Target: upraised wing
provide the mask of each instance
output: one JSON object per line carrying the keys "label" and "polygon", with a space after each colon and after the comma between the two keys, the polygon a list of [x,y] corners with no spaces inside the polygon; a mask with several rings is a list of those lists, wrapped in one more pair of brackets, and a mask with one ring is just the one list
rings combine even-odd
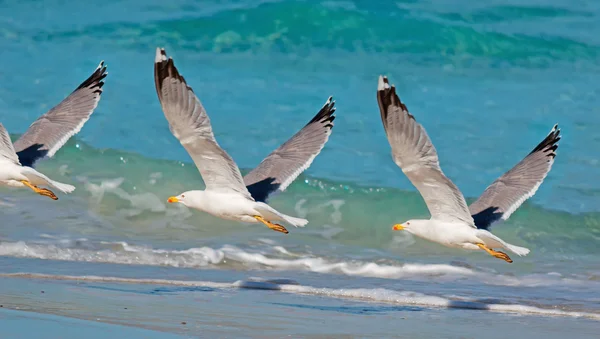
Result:
{"label": "upraised wing", "polygon": [[393,159],[421,194],[430,212],[433,219],[465,223],[475,228],[475,226],[465,200],[461,192],[443,173],[440,167],[436,150],[422,125],[418,123],[398,97],[394,86],[390,86],[386,77],[380,76],[379,80],[377,96],[382,120],[392,152]]}
{"label": "upraised wing", "polygon": [[20,165],[20,163],[12,142],[8,133],[4,126],[0,122],[0,158],[3,158],[17,165]]}
{"label": "upraised wing", "polygon": [[180,142],[189,154],[200,172],[208,190],[230,192],[236,192],[252,200],[252,198],[243,182],[240,170],[233,160],[218,144],[214,136],[208,115],[199,100],[175,67],[173,60],[167,57],[164,49],[157,49],[154,68],[156,91],[172,133]]}
{"label": "upraised wing", "polygon": [[16,141],[14,145],[22,165],[32,167],[39,160],[45,157],[51,157],[74,135],[78,133],[94,111],[98,104],[103,90],[104,79],[107,75],[106,67],[102,61],[92,75],[82,83],[72,93],[56,106],[37,119],[21,137]]}
{"label": "upraised wing", "polygon": [[316,115],[302,129],[269,155],[254,169],[244,177],[244,181],[253,198],[257,201],[266,201],[271,194],[277,191],[283,191],[305,170],[310,166],[314,159],[321,151],[330,136],[333,126],[335,107],[335,103],[330,96],[326,103]]}
{"label": "upraised wing", "polygon": [[489,186],[486,189],[478,199],[469,206],[470,211],[478,228],[487,229],[494,223],[501,220],[507,220],[514,211],[526,200],[534,195],[552,167],[560,138],[560,130],[556,124],[543,141],[539,144],[522,160],[511,169],[496,180]]}

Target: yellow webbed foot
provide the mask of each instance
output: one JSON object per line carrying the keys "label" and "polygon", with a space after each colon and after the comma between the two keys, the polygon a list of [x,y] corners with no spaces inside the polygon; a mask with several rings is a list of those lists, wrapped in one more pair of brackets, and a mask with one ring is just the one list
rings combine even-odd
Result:
{"label": "yellow webbed foot", "polygon": [[50,198],[54,200],[58,200],[58,198],[54,193],[54,192],[48,189],[40,189],[37,193],[43,196],[49,197]]}
{"label": "yellow webbed foot", "polygon": [[271,222],[264,219],[263,217],[259,216],[254,216],[255,219],[261,222],[267,226],[269,228],[275,231],[282,232],[280,233],[288,234],[289,232],[284,226],[277,224],[271,223]]}
{"label": "yellow webbed foot", "polygon": [[58,197],[51,190],[43,188],[40,188],[32,184],[28,181],[22,179],[21,183],[28,187],[36,193],[40,195],[48,197],[54,200],[58,200]]}
{"label": "yellow webbed foot", "polygon": [[496,251],[492,249],[489,248],[483,244],[477,244],[477,246],[491,255],[495,257],[503,260],[509,263],[511,263],[514,261],[505,253],[500,251]]}

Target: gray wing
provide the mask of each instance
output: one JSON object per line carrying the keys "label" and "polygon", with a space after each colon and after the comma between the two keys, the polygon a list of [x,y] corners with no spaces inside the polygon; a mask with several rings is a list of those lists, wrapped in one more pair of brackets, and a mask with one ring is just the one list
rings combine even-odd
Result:
{"label": "gray wing", "polygon": [[297,133],[269,155],[254,169],[244,177],[244,181],[253,198],[257,201],[266,201],[269,196],[276,191],[283,191],[305,170],[310,166],[314,159],[321,151],[330,136],[333,126],[335,107],[335,103],[330,96],[326,103],[316,115]]}
{"label": "gray wing", "polygon": [[45,157],[52,157],[73,135],[77,134],[90,117],[97,106],[101,96],[104,83],[103,79],[107,76],[106,67],[102,61],[92,75],[82,83],[67,97],[60,103],[35,121],[29,128],[15,143],[15,148],[21,162],[24,166],[32,166],[39,160]]}
{"label": "gray wing", "polygon": [[469,206],[470,211],[478,228],[487,229],[495,222],[502,220],[507,220],[510,216],[524,201],[533,196],[551,169],[553,163],[560,138],[560,130],[556,124],[544,140],[533,149],[527,156],[511,169],[500,177],[489,186],[478,199]]}
{"label": "gray wing", "polygon": [[4,126],[0,122],[0,158],[4,158],[12,162],[17,165],[20,165],[20,163],[12,142],[8,133]]}
{"label": "gray wing", "polygon": [[207,190],[230,192],[235,192],[241,194],[250,199],[253,199],[245,186],[239,169],[231,157],[219,146],[214,137],[209,117],[199,100],[175,67],[173,60],[167,57],[164,49],[157,49],[154,67],[155,84],[157,93],[165,116],[169,123],[171,132],[181,143],[193,160],[203,178]]}
{"label": "gray wing", "polygon": [[390,86],[386,77],[380,76],[377,95],[382,120],[392,151],[392,156],[395,162],[418,190],[422,196],[430,212],[433,219],[466,223],[474,228],[474,223],[462,193],[443,173],[440,167],[436,150],[422,125],[418,123],[398,97],[394,86]]}

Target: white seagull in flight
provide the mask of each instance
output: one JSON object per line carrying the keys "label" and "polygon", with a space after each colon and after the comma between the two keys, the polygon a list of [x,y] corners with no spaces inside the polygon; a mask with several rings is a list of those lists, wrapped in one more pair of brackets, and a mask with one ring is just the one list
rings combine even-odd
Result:
{"label": "white seagull in flight", "polygon": [[252,171],[244,177],[231,157],[220,147],[215,139],[208,115],[199,100],[175,67],[172,58],[168,58],[164,49],[157,49],[154,68],[156,90],[172,134],[178,139],[194,161],[206,185],[206,189],[188,191],[168,199],[170,203],[181,203],[188,207],[200,210],[224,219],[253,223],[262,223],[271,229],[288,234],[287,228],[274,222],[281,221],[300,228],[308,224],[307,220],[286,215],[265,204],[268,196],[277,191],[283,191],[303,171],[308,168],[328,140],[333,124],[334,103],[330,98],[316,116],[300,131],[268,156]]}
{"label": "white seagull in flight", "polygon": [[393,230],[405,230],[417,236],[446,246],[474,250],[483,250],[495,257],[511,263],[512,259],[505,253],[493,249],[502,248],[521,256],[529,254],[529,249],[509,244],[487,230],[492,223],[501,220],[506,220],[525,200],[533,196],[551,168],[556,154],[560,130],[555,126],[544,140],[528,155],[514,167],[492,183],[472,205],[468,207],[463,195],[450,179],[445,176],[440,167],[436,150],[422,125],[418,123],[398,97],[394,86],[390,86],[386,77],[380,76],[377,95],[382,120],[392,152],[393,159],[421,194],[431,214],[431,218],[427,220],[420,219],[410,220],[394,226]]}
{"label": "white seagull in flight", "polygon": [[36,120],[20,138],[13,144],[7,131],[0,123],[0,185],[12,187],[28,187],[36,193],[57,200],[58,198],[51,190],[37,187],[43,185],[55,188],[64,193],[71,193],[75,188],[74,186],[54,181],[33,168],[38,160],[52,157],[73,135],[77,134],[94,111],[98,104],[103,90],[104,80],[108,73],[102,61],[92,75],[82,83],[72,93],[56,106]]}

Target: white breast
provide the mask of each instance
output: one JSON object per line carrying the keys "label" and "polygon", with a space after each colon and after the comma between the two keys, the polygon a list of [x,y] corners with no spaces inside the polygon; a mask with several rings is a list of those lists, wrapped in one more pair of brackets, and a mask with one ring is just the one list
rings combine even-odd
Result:
{"label": "white breast", "polygon": [[22,167],[14,164],[14,163],[0,157],[0,183],[7,186],[16,187],[21,187],[25,186],[18,180],[28,180],[21,172]]}
{"label": "white breast", "polygon": [[422,228],[420,234],[415,234],[429,240],[451,247],[456,247],[463,248],[465,243],[477,242],[476,230],[468,225],[460,223],[452,223],[435,220],[430,220],[427,226]]}
{"label": "white breast", "polygon": [[242,196],[237,194],[225,193],[208,191],[204,191],[205,195],[202,205],[203,205],[200,209],[210,214],[224,219],[249,222],[247,221],[256,222],[254,218],[248,219],[248,215],[256,215],[257,213],[253,207],[254,203]]}

